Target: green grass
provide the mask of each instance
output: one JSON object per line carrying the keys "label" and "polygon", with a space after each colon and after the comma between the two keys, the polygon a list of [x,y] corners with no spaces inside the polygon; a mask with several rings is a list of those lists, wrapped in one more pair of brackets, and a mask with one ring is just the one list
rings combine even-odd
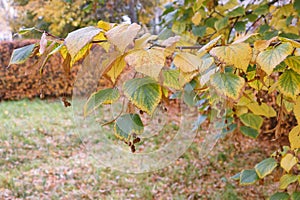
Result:
{"label": "green grass", "polygon": [[[255,157],[244,159],[242,152],[234,154],[235,150],[229,142],[221,142],[206,158],[202,158],[198,143],[193,143],[186,153],[168,167],[151,173],[137,174],[125,174],[100,165],[98,161],[90,159],[83,144],[98,144],[97,134],[113,135],[111,131],[104,129],[99,130],[94,126],[90,124],[84,127],[80,127],[74,122],[73,117],[72,107],[65,108],[59,100],[49,100],[43,101],[36,99],[32,100],[10,101],[0,103],[0,199],[6,198],[11,199],[20,198],[49,199],[165,199],[169,198],[178,199],[244,199],[249,197],[249,193],[257,199],[263,198],[266,192],[257,185],[251,190],[236,186],[235,182],[231,181],[230,177],[243,168],[253,167],[256,161],[266,156],[261,151],[255,151]],[[159,143],[157,139],[153,139],[154,147]],[[169,126],[164,133],[168,135]],[[79,128],[81,138],[76,132]],[[163,136],[159,135],[159,140],[163,140]]]}

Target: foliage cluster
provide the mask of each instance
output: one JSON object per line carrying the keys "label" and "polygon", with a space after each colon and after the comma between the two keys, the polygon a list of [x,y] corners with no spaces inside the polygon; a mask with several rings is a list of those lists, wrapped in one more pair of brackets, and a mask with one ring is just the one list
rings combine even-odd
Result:
{"label": "foliage cluster", "polygon": [[67,33],[79,28],[90,25],[94,25],[100,20],[121,23],[124,15],[128,15],[134,22],[138,21],[146,25],[152,23],[153,18],[156,7],[160,6],[160,3],[165,1],[150,1],[142,0],[138,1],[132,0],[116,0],[112,1],[96,0],[54,0],[50,1],[38,0],[39,1],[31,0],[16,0],[13,7],[17,10],[19,19],[11,21],[11,25],[16,32],[23,27],[30,27],[34,26],[40,29],[46,30],[58,36],[65,37]]}
{"label": "foliage cluster", "polygon": [[[298,199],[300,194],[297,190],[300,180],[299,150],[300,146],[300,43],[298,42],[300,1],[290,2],[284,4],[276,1],[268,2],[241,4],[235,1],[229,1],[222,5],[212,1],[199,0],[195,1],[186,0],[173,2],[167,5],[163,17],[165,28],[159,36],[148,33],[141,33],[141,26],[135,23],[131,24],[112,24],[99,20],[97,27],[93,26],[86,27],[72,32],[64,39],[57,40],[55,36],[45,32],[39,45],[14,50],[11,60],[11,64],[16,64],[24,61],[32,54],[39,55],[45,59],[55,53],[59,53],[65,58],[64,67],[65,71],[76,61],[86,56],[93,45],[98,45],[107,51],[117,51],[117,56],[112,59],[108,58],[102,64],[103,75],[109,77],[114,87],[99,90],[92,94],[86,103],[84,111],[86,116],[103,104],[111,104],[124,96],[130,101],[130,105],[135,107],[151,116],[161,101],[169,101],[170,96],[183,99],[189,106],[200,106],[199,113],[209,116],[213,113],[217,113],[224,125],[220,127],[220,137],[230,134],[236,134],[240,133],[252,138],[257,138],[259,134],[265,132],[264,122],[271,119],[277,123],[271,130],[277,140],[286,128],[281,125],[290,118],[295,117],[292,129],[287,132],[290,144],[259,163],[252,169],[246,169],[233,177],[243,185],[252,184],[270,174],[276,169],[284,173],[280,178],[279,190],[291,189],[290,193],[284,192],[275,193],[270,199]],[[122,113],[112,122],[115,128],[115,134],[119,139],[129,142],[133,135],[143,132],[143,123],[139,114],[130,109],[126,112]],[[127,64],[136,75],[133,79],[125,81],[121,88],[117,86],[119,76],[123,73]],[[220,96],[225,99],[226,109],[219,109]],[[166,64],[166,57],[173,58],[171,67]],[[23,30],[23,33],[35,29],[35,28]],[[271,97],[272,103],[265,97]],[[39,48],[40,52],[34,50]]]}

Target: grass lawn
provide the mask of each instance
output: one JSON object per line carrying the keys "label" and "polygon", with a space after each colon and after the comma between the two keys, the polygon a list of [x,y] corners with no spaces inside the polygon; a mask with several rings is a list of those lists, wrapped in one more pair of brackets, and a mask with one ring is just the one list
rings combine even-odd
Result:
{"label": "grass lawn", "polygon": [[[236,151],[233,139],[229,139],[225,141],[219,141],[214,150],[205,158],[199,157],[199,142],[195,141],[186,153],[168,167],[151,173],[135,174],[125,174],[100,165],[88,156],[83,142],[75,131],[76,127],[72,115],[72,107],[65,108],[60,100],[36,100],[9,101],[0,103],[0,199],[226,199],[262,199],[270,194],[268,180],[264,184],[268,186],[259,185],[243,187],[237,185],[230,177],[244,168],[253,168],[255,164],[267,156],[265,151],[256,147],[258,143],[245,139],[247,145],[240,151]],[[98,134],[113,134],[107,131]],[[87,130],[91,127],[82,127]]]}

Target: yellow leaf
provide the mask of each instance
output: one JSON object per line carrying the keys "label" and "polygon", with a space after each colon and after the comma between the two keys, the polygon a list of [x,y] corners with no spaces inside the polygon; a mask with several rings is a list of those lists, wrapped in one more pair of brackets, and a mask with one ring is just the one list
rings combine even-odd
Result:
{"label": "yellow leaf", "polygon": [[260,106],[257,102],[253,102],[251,103],[247,105],[246,105],[251,112],[257,115],[259,115],[269,117],[275,117],[277,114],[275,110],[270,106],[265,103],[262,103]]}
{"label": "yellow leaf", "polygon": [[283,61],[286,57],[292,53],[293,49],[292,45],[289,43],[283,43],[273,49],[264,51],[259,53],[256,60],[257,62],[265,72],[269,75],[272,73],[274,68]]}
{"label": "yellow leaf", "polygon": [[289,140],[291,147],[292,150],[296,148],[300,148],[300,125],[299,125],[295,127],[290,131],[289,136]]}
{"label": "yellow leaf", "polygon": [[235,37],[234,42],[231,44],[234,44],[241,43],[245,41],[251,37],[257,35],[257,33],[253,33],[251,34],[241,34]]}
{"label": "yellow leaf", "polygon": [[119,51],[123,54],[128,46],[128,45],[133,44],[133,41],[139,31],[141,27],[141,26],[135,23],[129,25],[127,24],[121,24],[111,29],[105,33],[106,37],[107,37],[108,41],[115,45]]}
{"label": "yellow leaf", "polygon": [[300,125],[300,97],[299,95],[294,106],[293,111],[299,125]]}
{"label": "yellow leaf", "polygon": [[189,72],[187,73],[180,71],[179,78],[179,84],[181,87],[185,86],[185,84],[189,83],[193,78],[199,74],[199,72],[197,71]]}
{"label": "yellow leaf", "polygon": [[289,172],[296,163],[297,165],[297,158],[291,154],[289,153],[285,155],[281,160],[280,164],[283,169],[288,173],[289,173]]}
{"label": "yellow leaf", "polygon": [[125,60],[128,64],[129,65],[135,68],[135,70],[139,72],[149,76],[155,79],[156,80],[158,80],[159,75],[164,65],[165,61],[164,51],[162,49],[158,49],[152,48],[153,49],[145,50],[140,50],[134,51],[126,56]]}
{"label": "yellow leaf", "polygon": [[[93,38],[94,41],[102,41],[100,40],[105,41],[107,39],[102,31],[101,33],[100,33]],[[110,43],[108,42],[98,42],[100,43],[96,43],[98,44],[104,48],[106,52],[108,52],[110,47]]]}
{"label": "yellow leaf", "polygon": [[222,37],[222,35],[221,35],[217,37],[212,40],[199,49],[197,53],[198,55],[198,56],[202,57],[204,55],[209,51],[218,43],[219,39],[223,38]]}
{"label": "yellow leaf", "polygon": [[185,73],[192,72],[198,70],[199,67],[202,61],[201,58],[198,57],[190,53],[184,52],[179,52],[175,57],[173,61],[176,67],[177,67],[182,71]]}
{"label": "yellow leaf", "polygon": [[126,63],[124,57],[125,59],[125,55],[121,55],[123,56],[120,56],[115,60],[112,62],[108,68],[110,68],[110,69],[107,73],[107,74],[111,79],[114,84],[115,82],[119,76],[122,72],[125,67],[126,67]]}
{"label": "yellow leaf", "polygon": [[179,36],[173,36],[175,37],[170,37],[162,42],[161,45],[168,47],[170,47],[174,45],[179,41],[180,41],[181,37]]}
{"label": "yellow leaf", "polygon": [[236,112],[235,112],[238,117],[249,112],[247,107],[245,106],[237,106],[236,108]]}
{"label": "yellow leaf", "polygon": [[294,54],[296,56],[300,56],[300,48],[296,48]]}
{"label": "yellow leaf", "polygon": [[150,40],[154,40],[158,38],[157,37],[156,35],[152,35],[149,33],[145,33],[143,36],[135,40],[135,47],[133,48],[137,49],[141,49],[146,47],[148,47],[146,46],[150,44],[148,43]]}
{"label": "yellow leaf", "polygon": [[254,49],[259,50],[257,51],[262,51],[269,47],[270,44],[276,40],[277,40],[278,37],[276,37],[278,36],[274,37],[269,40],[258,40],[254,42]]}
{"label": "yellow leaf", "polygon": [[200,24],[202,17],[200,12],[196,12],[192,18],[193,19],[191,19],[194,25],[196,25],[196,26]]}
{"label": "yellow leaf", "polygon": [[112,28],[112,24],[109,23],[101,20],[99,22],[98,20],[97,27],[103,29],[101,30],[107,31],[111,29]]}
{"label": "yellow leaf", "polygon": [[228,46],[214,47],[210,52],[211,55],[217,58],[222,62],[224,62],[228,65],[233,65],[237,68],[241,69],[246,72],[247,69],[250,61],[252,57],[252,50],[249,44],[245,43],[240,43],[236,44],[232,44]]}

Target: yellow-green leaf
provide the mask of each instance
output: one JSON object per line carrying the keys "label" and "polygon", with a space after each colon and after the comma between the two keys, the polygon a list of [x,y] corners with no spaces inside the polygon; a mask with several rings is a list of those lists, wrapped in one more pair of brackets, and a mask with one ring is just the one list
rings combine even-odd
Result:
{"label": "yellow-green leaf", "polygon": [[246,72],[247,69],[252,57],[252,50],[249,44],[247,43],[239,43],[235,44],[232,44],[228,46],[222,46],[211,49],[210,54],[215,57],[219,59],[221,62],[225,62],[228,65],[233,65],[237,68],[241,69]]}
{"label": "yellow-green leaf", "polygon": [[299,125],[300,123],[300,97],[299,95],[294,106],[293,111],[295,116],[298,123]]}
{"label": "yellow-green leaf", "polygon": [[9,65],[14,64],[20,64],[25,62],[29,57],[33,51],[35,46],[35,44],[30,44],[32,45],[28,45],[14,50],[11,57]]}
{"label": "yellow-green leaf", "polygon": [[162,49],[158,49],[152,48],[153,49],[145,50],[144,49],[140,50],[134,51],[129,54],[125,57],[125,61],[131,66],[135,68],[135,70],[139,72],[149,76],[155,79],[155,80],[159,80],[158,79],[160,72],[164,65],[165,61],[165,57],[164,53]]}
{"label": "yellow-green leaf", "polygon": [[178,70],[168,69],[167,70],[163,70],[162,72],[163,78],[163,84],[165,87],[169,87],[174,89],[179,90],[181,89],[179,82],[179,74],[180,74]]}
{"label": "yellow-green leaf", "polygon": [[273,158],[268,158],[255,165],[255,168],[256,172],[261,179],[268,175],[272,173],[272,172],[277,166],[278,165],[276,160]]}
{"label": "yellow-green leaf", "polygon": [[129,141],[131,134],[135,133],[136,134],[142,134],[144,130],[144,126],[138,114],[126,114],[119,116],[115,123],[114,128],[115,136],[121,140],[123,140],[127,142]]}
{"label": "yellow-green leaf", "polygon": [[176,55],[173,62],[174,62],[175,66],[179,68],[181,70],[186,73],[191,72],[198,70],[202,62],[201,58],[197,56],[190,53],[185,52],[181,52],[177,54]]}
{"label": "yellow-green leaf", "polygon": [[111,79],[114,84],[115,82],[126,66],[126,63],[124,57],[125,59],[125,55],[122,55],[118,57],[110,64],[111,65],[107,68],[110,69],[107,73],[107,74]]}
{"label": "yellow-green leaf", "polygon": [[221,72],[213,74],[210,78],[210,81],[211,85],[215,88],[217,92],[224,96],[226,96],[235,100],[237,100],[238,99],[242,89],[243,88],[245,83],[244,79],[240,77],[237,75],[230,73],[219,73]]}
{"label": "yellow-green leaf", "polygon": [[254,114],[269,117],[267,118],[271,117],[275,117],[277,114],[275,110],[270,106],[265,103],[261,103],[261,104],[260,106],[257,102],[253,102],[251,103],[250,103],[246,105],[250,111]]}
{"label": "yellow-green leaf", "polygon": [[66,38],[65,39],[65,44],[73,60],[80,50],[86,46],[86,45],[92,41],[95,36],[99,34],[99,33],[103,30],[96,27],[90,26],[91,27],[87,27],[76,30],[68,34]]}
{"label": "yellow-green leaf", "polygon": [[208,68],[209,70],[210,65],[211,67],[213,63],[214,65],[214,59],[213,57],[210,57],[206,58],[202,58],[201,61],[202,61],[199,66],[198,69],[199,67],[199,72],[202,73],[206,71]]}
{"label": "yellow-green leaf", "polygon": [[286,174],[284,175],[280,178],[279,185],[279,189],[285,190],[283,189],[285,189],[292,183],[296,182],[298,178],[296,175],[290,174]]}
{"label": "yellow-green leaf", "polygon": [[300,90],[300,75],[298,74],[294,71],[290,69],[288,69],[281,75],[280,76],[278,82],[278,88],[280,91],[282,93],[288,97],[290,97],[294,99],[296,99],[296,96],[299,94]]}
{"label": "yellow-green leaf", "polygon": [[251,127],[257,130],[259,130],[263,123],[263,118],[257,115],[250,113],[246,113],[240,116],[240,120],[242,121],[244,125]]}
{"label": "yellow-green leaf", "polygon": [[296,163],[297,165],[297,158],[293,155],[289,153],[285,155],[281,160],[280,164],[283,169],[284,169],[288,174],[289,172]]}
{"label": "yellow-green leaf", "polygon": [[107,89],[99,90],[99,91],[92,93],[88,100],[87,101],[84,106],[84,116],[87,116],[101,105],[104,104],[110,104],[114,102],[119,99],[120,95],[118,89],[116,88],[109,88]]}
{"label": "yellow-green leaf", "polygon": [[295,127],[290,131],[289,136],[289,140],[291,147],[291,149],[300,148],[300,125],[299,125]]}
{"label": "yellow-green leaf", "polygon": [[125,51],[125,50],[129,44],[133,44],[133,41],[139,31],[141,27],[141,26],[135,23],[131,24],[121,24],[111,29],[105,33],[106,36],[109,42],[115,45],[119,51],[123,54]]}
{"label": "yellow-green leaf", "polygon": [[162,94],[161,86],[153,79],[149,77],[144,77],[146,78],[137,78],[126,81],[123,87],[124,93],[130,100],[135,106],[151,115],[161,100]]}
{"label": "yellow-green leaf", "polygon": [[300,56],[291,56],[289,57],[284,61],[288,67],[289,67],[299,74],[300,74]]}
{"label": "yellow-green leaf", "polygon": [[282,37],[278,37],[278,39],[284,42],[288,42],[292,44],[294,48],[300,48],[300,43],[294,40]]}
{"label": "yellow-green leaf", "polygon": [[273,71],[274,68],[284,60],[287,56],[291,54],[293,50],[293,46],[289,43],[283,43],[272,49],[261,52],[258,55],[256,61],[267,74],[270,75]]}

